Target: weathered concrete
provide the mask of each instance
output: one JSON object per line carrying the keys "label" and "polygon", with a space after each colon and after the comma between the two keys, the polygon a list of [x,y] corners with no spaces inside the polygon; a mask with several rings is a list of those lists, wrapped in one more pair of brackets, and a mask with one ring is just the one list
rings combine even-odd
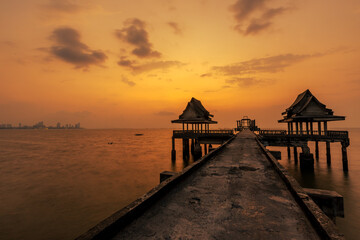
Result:
{"label": "weathered concrete", "polygon": [[319,239],[318,235],[311,225],[285,185],[264,154],[250,131],[243,131],[221,152],[180,183],[141,216],[122,229],[113,239]]}

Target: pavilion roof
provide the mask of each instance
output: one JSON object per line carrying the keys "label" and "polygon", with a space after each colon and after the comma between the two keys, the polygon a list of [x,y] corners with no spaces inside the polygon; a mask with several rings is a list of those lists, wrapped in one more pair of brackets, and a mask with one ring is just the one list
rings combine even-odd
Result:
{"label": "pavilion roof", "polygon": [[293,104],[282,113],[283,117],[279,122],[284,122],[301,121],[299,122],[308,121],[328,121],[345,120],[345,116],[337,116],[333,115],[333,110],[325,107],[327,106],[322,103],[311,93],[309,89],[298,95]]}
{"label": "pavilion roof", "polygon": [[212,124],[217,122],[212,120],[213,115],[208,112],[204,107],[200,101],[194,98],[192,98],[188,103],[185,109],[181,115],[180,114],[179,119],[173,120],[170,122],[175,123],[207,123]]}

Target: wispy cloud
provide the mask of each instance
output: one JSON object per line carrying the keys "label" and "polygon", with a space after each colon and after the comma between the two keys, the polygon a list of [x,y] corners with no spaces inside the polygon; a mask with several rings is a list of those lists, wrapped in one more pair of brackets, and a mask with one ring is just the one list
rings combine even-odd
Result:
{"label": "wispy cloud", "polygon": [[181,27],[180,27],[178,23],[174,22],[168,22],[167,24],[171,27],[174,33],[174,34],[181,35],[182,35],[183,32]]}
{"label": "wispy cloud", "polygon": [[277,72],[282,71],[286,68],[302,61],[315,57],[321,56],[324,54],[311,54],[313,55],[307,54],[300,55],[294,54],[285,54],[283,55],[279,55],[262,58],[259,58],[228,65],[220,66],[214,66],[211,70],[215,72],[230,76],[236,75],[241,76],[246,74],[265,73],[273,73]]}
{"label": "wispy cloud", "polygon": [[80,40],[81,36],[79,32],[73,28],[67,27],[58,28],[53,31],[50,39],[55,43],[51,47],[49,51],[51,54],[57,58],[74,65],[76,68],[80,68],[87,69],[91,65],[100,65],[106,61],[107,57],[103,51],[90,49],[89,47]]}
{"label": "wispy cloud", "polygon": [[155,115],[162,116],[172,116],[176,115],[176,113],[168,111],[161,111],[154,113]]}
{"label": "wispy cloud", "polygon": [[135,86],[137,84],[135,82],[130,80],[127,78],[123,76],[121,80],[123,82],[131,87]]}
{"label": "wispy cloud", "polygon": [[233,85],[237,85],[235,86],[246,88],[254,86],[264,85],[268,85],[276,82],[272,79],[259,79],[251,77],[245,78],[238,77],[234,77],[229,79],[228,78],[225,82],[229,85],[226,86]]}
{"label": "wispy cloud", "polygon": [[155,70],[165,70],[174,67],[180,67],[185,65],[187,65],[179,61],[155,61],[144,63],[138,63],[135,61],[129,60],[129,59],[125,57],[121,57],[120,61],[118,61],[118,65],[131,69],[134,73],[138,74],[140,73],[147,72]]}
{"label": "wispy cloud", "polygon": [[152,44],[149,40],[149,35],[146,29],[146,23],[140,19],[134,18],[132,19],[127,19],[124,23],[124,27],[115,31],[115,36],[119,39],[135,47],[131,53],[136,56],[140,58],[149,58],[153,57],[157,58],[161,57],[161,53],[157,51],[152,49],[153,48]]}
{"label": "wispy cloud", "polygon": [[287,11],[289,8],[285,7],[269,8],[265,4],[269,1],[261,0],[237,0],[234,4],[230,6],[230,11],[234,12],[234,17],[237,23],[233,28],[244,35],[255,35],[260,33],[269,28],[273,23],[272,21],[275,17],[280,15]]}
{"label": "wispy cloud", "polygon": [[75,1],[65,0],[49,0],[48,2],[40,6],[47,11],[63,13],[74,13],[79,12],[85,8],[86,7],[82,6]]}

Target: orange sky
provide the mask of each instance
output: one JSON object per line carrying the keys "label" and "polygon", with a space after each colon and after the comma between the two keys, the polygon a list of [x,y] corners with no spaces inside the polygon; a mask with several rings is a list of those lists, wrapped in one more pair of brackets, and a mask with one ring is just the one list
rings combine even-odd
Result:
{"label": "orange sky", "polygon": [[333,0],[288,0],[223,0],[153,0],[105,0],[101,1],[87,0],[38,0],[26,1],[2,1],[0,11],[0,123],[22,124],[33,124],[42,120],[49,125],[81,122],[84,128],[111,128],[172,127],[170,120],[178,118],[192,96],[199,99],[219,123],[219,127],[234,127],[238,119],[245,115],[256,119],[260,127],[279,127],[277,120],[281,118],[281,112],[291,104],[298,94],[308,89],[322,102],[334,110],[336,115],[346,115],[346,121],[330,126],[360,127],[360,2],[356,0],[343,1]]}

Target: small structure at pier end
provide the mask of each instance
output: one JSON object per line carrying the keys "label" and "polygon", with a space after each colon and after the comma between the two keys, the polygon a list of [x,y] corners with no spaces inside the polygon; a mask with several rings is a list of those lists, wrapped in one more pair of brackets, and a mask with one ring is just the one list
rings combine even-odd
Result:
{"label": "small structure at pier end", "polygon": [[190,154],[189,147],[189,142],[191,139],[191,152],[195,158],[201,157],[202,153],[202,149],[200,144],[204,144],[204,151],[207,155],[207,144],[220,144],[230,138],[233,134],[233,130],[210,130],[209,125],[218,123],[212,119],[213,115],[209,113],[198,99],[192,98],[188,103],[185,109],[178,119],[170,121],[173,123],[178,123],[182,124],[182,130],[174,130],[172,138],[172,160],[176,160],[175,139],[179,138],[183,139],[183,158],[185,159],[189,158]]}
{"label": "small structure at pier end", "polygon": [[331,162],[330,147],[330,142],[341,142],[342,147],[343,167],[344,171],[348,171],[348,165],[346,148],[350,145],[347,131],[328,131],[328,121],[334,121],[345,120],[345,116],[336,116],[332,110],[328,108],[322,103],[307,89],[304,93],[299,94],[293,104],[282,113],[283,118],[277,122],[282,123],[287,123],[288,130],[261,130],[260,134],[269,145],[282,146],[287,146],[288,150],[288,155],[290,158],[290,146],[294,146],[294,153],[295,161],[297,161],[297,147],[302,147],[302,153],[300,153],[300,164],[313,167],[313,157],[308,146],[308,141],[315,141],[315,155],[317,160],[319,157],[319,151],[318,142],[321,141],[326,142],[326,148],[327,162],[330,166]]}
{"label": "small structure at pier end", "polygon": [[251,119],[247,116],[244,116],[241,120],[237,120],[237,128],[236,126],[235,131],[241,131],[245,129],[248,129],[252,131],[256,131],[260,129],[256,126],[255,119]]}

